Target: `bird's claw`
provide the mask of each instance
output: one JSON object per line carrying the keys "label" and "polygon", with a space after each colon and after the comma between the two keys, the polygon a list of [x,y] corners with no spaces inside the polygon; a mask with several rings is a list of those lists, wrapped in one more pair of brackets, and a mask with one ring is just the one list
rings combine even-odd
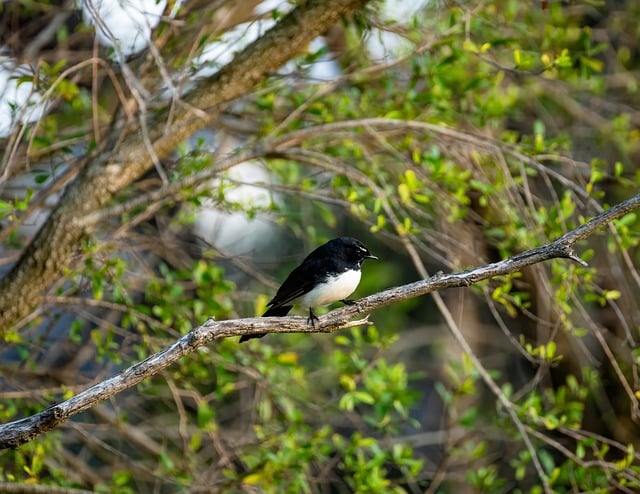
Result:
{"label": "bird's claw", "polygon": [[320,320],[318,318],[315,314],[314,314],[311,308],[309,310],[309,316],[307,320],[307,324],[310,325],[315,328],[315,322]]}

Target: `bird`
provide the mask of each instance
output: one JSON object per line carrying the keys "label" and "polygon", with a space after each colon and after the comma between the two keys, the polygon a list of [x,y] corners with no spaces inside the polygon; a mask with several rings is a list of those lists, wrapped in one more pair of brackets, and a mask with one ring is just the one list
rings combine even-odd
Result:
{"label": "bird", "polygon": [[[329,241],[312,251],[288,276],[277,291],[276,295],[266,304],[268,308],[262,317],[285,317],[296,303],[309,311],[307,323],[313,326],[318,319],[314,313],[313,308],[340,301],[347,305],[354,305],[354,301],[347,299],[356,289],[361,279],[361,267],[364,260],[369,259],[378,260],[376,256],[372,255],[362,242],[352,237],[342,236]],[[263,337],[266,333],[242,335],[240,342]]]}

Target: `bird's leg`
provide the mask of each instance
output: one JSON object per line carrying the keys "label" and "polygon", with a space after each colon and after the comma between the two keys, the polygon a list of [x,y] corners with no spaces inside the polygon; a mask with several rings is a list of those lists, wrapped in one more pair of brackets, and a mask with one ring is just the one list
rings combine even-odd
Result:
{"label": "bird's leg", "polygon": [[309,316],[307,320],[307,324],[309,324],[315,327],[315,321],[319,321],[318,317],[314,314],[312,308],[309,308]]}
{"label": "bird's leg", "polygon": [[339,300],[346,305],[356,305],[356,301],[348,299],[341,299],[343,300]]}

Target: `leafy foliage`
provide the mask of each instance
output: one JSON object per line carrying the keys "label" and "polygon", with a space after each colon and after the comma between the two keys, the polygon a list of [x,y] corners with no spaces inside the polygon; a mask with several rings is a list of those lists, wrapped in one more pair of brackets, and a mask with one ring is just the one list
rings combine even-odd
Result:
{"label": "leafy foliage", "polygon": [[[639,8],[629,1],[626,16],[594,2],[580,6],[551,1],[545,9],[512,0],[486,2],[429,7],[401,30],[408,47],[405,57],[376,63],[363,48],[363,35],[373,36],[374,11],[343,27],[342,78],[317,85],[301,71],[274,78],[212,121],[210,132],[193,145],[181,144],[175,157],[119,195],[94,235],[47,295],[47,306],[8,336],[3,354],[0,412],[3,422],[30,414],[158,350],[211,316],[219,319],[260,314],[274,288],[295,262],[278,239],[265,239],[248,255],[227,256],[193,234],[193,218],[205,204],[254,219],[266,212],[282,234],[304,239],[308,248],[343,231],[362,237],[383,262],[365,265],[359,295],[415,279],[425,270],[460,270],[500,259],[561,236],[601,210],[638,190],[640,178],[634,158],[638,151],[637,30],[626,29]],[[280,335],[240,345],[222,340],[60,430],[0,456],[0,481],[93,489],[98,492],[456,492],[463,484],[484,492],[634,492],[640,489],[638,375],[638,216],[633,212],[580,248],[589,268],[559,260],[461,292],[443,294],[448,313],[429,300],[411,300],[371,315],[375,324],[335,335]],[[55,108],[17,141],[17,155],[34,161],[32,170],[11,164],[12,179],[31,173],[36,178],[15,195],[5,188],[0,196],[2,255],[10,260],[31,238],[26,228],[52,184],[63,185],[65,173],[77,174],[73,153],[93,151],[111,117],[120,124],[137,87],[152,88],[146,110],[159,118],[170,118],[169,102],[159,96],[163,71],[182,75],[215,33],[204,34],[217,11],[190,12],[186,4],[181,30],[167,22],[156,33],[166,48],[161,57],[133,60],[118,80],[107,57],[95,66],[99,82],[70,60],[41,63],[37,81]],[[200,173],[217,169],[229,140],[238,152],[279,141],[261,156],[274,181],[260,184],[275,196],[270,206],[258,207],[229,197],[240,179],[197,180]],[[483,369],[450,340],[446,325],[457,324]],[[275,242],[277,263],[251,259]],[[332,50],[323,47],[300,63],[311,63]],[[492,390],[481,370],[498,385]]]}

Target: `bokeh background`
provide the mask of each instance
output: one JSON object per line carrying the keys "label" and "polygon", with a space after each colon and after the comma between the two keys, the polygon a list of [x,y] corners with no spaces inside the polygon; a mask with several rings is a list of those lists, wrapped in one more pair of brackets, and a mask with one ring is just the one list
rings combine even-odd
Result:
{"label": "bokeh background", "polygon": [[[366,261],[357,297],[433,275],[482,265],[552,241],[607,208],[639,192],[640,5],[634,1],[524,2],[505,0],[442,2],[389,0],[371,3],[334,26],[258,87],[218,109],[209,123],[96,212],[96,232],[76,247],[74,256],[31,313],[3,329],[0,356],[0,415],[3,423],[35,413],[147,357],[211,317],[222,319],[259,316],[283,279],[308,252],[329,239],[344,234],[360,238],[381,261]],[[149,492],[443,492],[636,492],[640,489],[638,335],[639,324],[638,217],[633,212],[576,247],[587,268],[563,259],[533,266],[523,272],[435,295],[408,300],[372,313],[372,325],[328,335],[271,335],[240,346],[234,337],[203,348],[161,374],[93,408],[16,450],[0,451],[0,481],[5,492]],[[196,88],[202,87],[243,48],[261,38],[296,6],[294,1],[106,1],[0,2],[0,278],[9,274],[40,230],[96,149],[117,160],[125,139],[146,145],[150,135],[163,129]],[[454,329],[465,337],[482,368],[450,337]],[[478,371],[486,371],[497,386],[489,389]]]}

